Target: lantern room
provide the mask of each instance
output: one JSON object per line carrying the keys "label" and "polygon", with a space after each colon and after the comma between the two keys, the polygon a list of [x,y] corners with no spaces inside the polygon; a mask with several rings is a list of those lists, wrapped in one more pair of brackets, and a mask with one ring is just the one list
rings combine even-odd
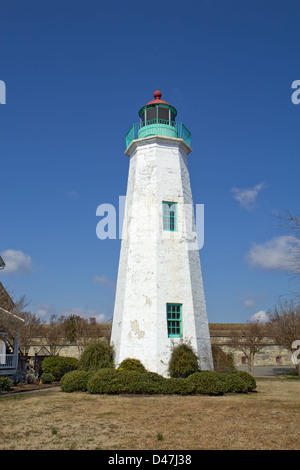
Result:
{"label": "lantern room", "polygon": [[175,108],[165,101],[161,99],[162,93],[158,90],[154,92],[154,99],[140,109],[139,114],[141,120],[140,125],[140,129],[138,133],[138,137],[139,139],[156,135],[161,135],[169,137],[177,137],[177,133],[175,125],[175,119],[177,112]]}
{"label": "lantern room", "polygon": [[153,136],[160,136],[183,139],[190,146],[191,134],[185,126],[181,123],[176,121],[175,119],[177,115],[177,110],[167,102],[161,99],[162,94],[158,89],[154,93],[154,99],[142,107],[139,111],[140,122],[132,125],[126,135],[126,149],[130,145],[133,140],[142,139]]}
{"label": "lantern room", "polygon": [[144,123],[145,125],[158,121],[167,124],[174,122],[177,114],[177,110],[167,102],[161,99],[162,93],[158,90],[154,92],[154,99],[141,108],[139,112],[139,115],[141,119],[141,123]]}

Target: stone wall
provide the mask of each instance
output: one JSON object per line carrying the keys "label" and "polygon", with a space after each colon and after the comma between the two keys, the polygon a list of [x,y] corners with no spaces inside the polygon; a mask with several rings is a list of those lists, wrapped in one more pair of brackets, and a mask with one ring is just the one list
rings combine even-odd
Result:
{"label": "stone wall", "polygon": [[[264,345],[260,352],[257,353],[255,357],[255,366],[274,366],[278,365],[289,366],[293,366],[291,355],[290,351],[274,343],[273,339],[267,336],[264,340]],[[209,324],[211,344],[220,346],[225,353],[232,353],[236,367],[237,366],[245,365],[245,357],[242,351],[231,348],[228,344],[230,340],[232,328],[233,329],[246,326],[243,324]],[[66,356],[79,358],[83,350],[83,345],[74,343],[67,343],[61,346],[59,353],[60,356]],[[49,355],[49,351],[43,338],[37,338],[34,342],[29,351],[29,356],[34,357],[36,353],[41,356]]]}
{"label": "stone wall", "polygon": [[[254,360],[254,366],[275,366],[277,365],[293,366],[291,352],[285,348],[276,344],[271,337],[265,337],[263,340],[263,346],[261,350],[256,353]],[[233,355],[235,366],[241,366],[247,364],[245,354],[240,350],[238,350],[229,346],[230,340],[232,335],[232,331],[237,329],[240,327],[245,327],[245,324],[210,324],[209,326],[210,330],[211,344],[220,346],[223,351],[227,353],[231,353]]]}

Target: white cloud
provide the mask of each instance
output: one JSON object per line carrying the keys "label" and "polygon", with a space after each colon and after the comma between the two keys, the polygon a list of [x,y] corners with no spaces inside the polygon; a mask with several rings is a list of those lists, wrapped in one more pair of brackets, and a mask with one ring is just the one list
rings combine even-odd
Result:
{"label": "white cloud", "polygon": [[55,308],[48,304],[43,304],[37,303],[36,305],[35,303],[36,310],[37,308],[36,312],[35,312],[38,317],[45,317],[55,313]]}
{"label": "white cloud", "polygon": [[256,306],[256,302],[253,300],[248,299],[244,301],[244,307],[247,308],[255,307]]}
{"label": "white cloud", "polygon": [[254,322],[258,321],[260,323],[266,322],[270,319],[269,318],[265,310],[261,310],[251,316],[249,320],[250,322]]}
{"label": "white cloud", "polygon": [[79,193],[77,191],[73,190],[69,190],[67,193],[67,197],[70,199],[77,199],[79,197]]}
{"label": "white cloud", "polygon": [[7,249],[1,253],[1,257],[2,257],[6,265],[4,269],[4,273],[20,273],[24,274],[30,272],[32,269],[32,261],[30,256],[19,250]]}
{"label": "white cloud", "polygon": [[230,190],[233,195],[234,199],[238,201],[241,207],[249,211],[253,209],[254,209],[256,202],[257,197],[260,191],[266,186],[264,182],[262,182],[258,184],[251,188],[240,188],[234,187]]}
{"label": "white cloud", "polygon": [[294,258],[296,252],[300,247],[300,243],[298,239],[291,235],[275,237],[265,243],[259,244],[254,243],[246,256],[246,260],[252,267],[259,267],[268,270],[281,270],[293,272],[296,268]]}
{"label": "white cloud", "polygon": [[109,286],[115,288],[115,282],[112,281],[108,279],[104,276],[95,276],[94,279],[94,283],[99,284],[101,284]]}

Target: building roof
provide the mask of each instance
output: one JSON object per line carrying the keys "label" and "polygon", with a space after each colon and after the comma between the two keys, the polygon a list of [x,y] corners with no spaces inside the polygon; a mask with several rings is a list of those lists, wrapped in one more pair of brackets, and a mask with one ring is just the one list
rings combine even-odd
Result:
{"label": "building roof", "polygon": [[2,283],[0,281],[0,308],[1,308],[7,311],[10,311],[14,309],[15,305],[9,294],[7,292]]}
{"label": "building roof", "polygon": [[232,335],[234,331],[244,330],[249,327],[249,323],[209,323],[209,326],[210,336],[216,337],[219,336],[230,336]]}
{"label": "building roof", "polygon": [[23,319],[0,307],[0,328],[1,332],[8,332],[14,337],[17,333],[18,335],[19,328],[23,326],[25,322]]}
{"label": "building roof", "polygon": [[13,301],[2,284],[0,282],[0,329],[6,331],[10,331],[11,333],[15,332],[18,328],[24,324],[24,320],[11,312],[14,309],[15,305]]}

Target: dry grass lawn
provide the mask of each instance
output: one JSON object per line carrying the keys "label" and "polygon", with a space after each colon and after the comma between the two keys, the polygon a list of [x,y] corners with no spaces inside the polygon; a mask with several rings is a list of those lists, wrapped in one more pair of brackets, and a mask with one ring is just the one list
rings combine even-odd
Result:
{"label": "dry grass lawn", "polygon": [[118,450],[191,450],[208,449],[247,450],[271,449],[300,450],[300,428],[299,424],[300,400],[300,381],[276,379],[262,380],[257,379],[257,393],[227,395],[219,397],[199,396],[123,396],[93,395],[85,393],[64,393],[59,388],[35,392],[0,396],[0,450],[84,450],[95,449]]}

